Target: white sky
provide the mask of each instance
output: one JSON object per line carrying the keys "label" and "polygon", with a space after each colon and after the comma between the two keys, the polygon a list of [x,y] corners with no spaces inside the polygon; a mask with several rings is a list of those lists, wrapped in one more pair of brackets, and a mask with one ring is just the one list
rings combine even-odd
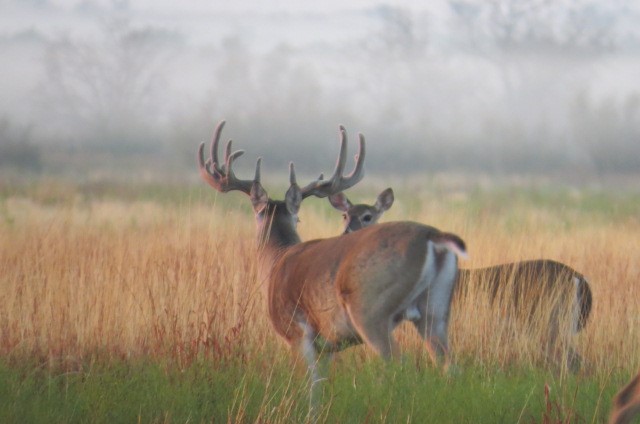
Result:
{"label": "white sky", "polygon": [[[101,37],[103,28],[101,20],[113,15],[115,8],[125,10],[132,24],[165,29],[179,34],[190,46],[210,46],[227,37],[240,35],[255,53],[266,52],[281,44],[296,48],[329,44],[337,46],[363,38],[380,24],[375,11],[386,3],[378,1],[360,0],[351,1],[337,0],[312,1],[306,0],[282,0],[278,1],[256,0],[211,1],[197,0],[186,1],[150,0],[30,0],[0,0],[0,37],[33,30],[52,38],[62,35],[72,38],[90,39]],[[446,34],[442,36],[448,16],[448,7],[444,0],[434,0],[427,2],[411,0],[403,0],[390,3],[419,13],[428,11],[431,36],[446,39]]]}
{"label": "white sky", "polygon": [[[141,10],[163,12],[174,12],[178,10],[192,12],[218,12],[222,11],[231,12],[315,12],[320,13],[329,10],[360,9],[370,7],[376,7],[382,3],[378,0],[325,0],[321,1],[303,0],[237,0],[228,1],[220,0],[215,1],[199,0],[191,0],[178,2],[170,0],[126,0],[122,1],[102,0],[87,1],[83,0],[50,0],[50,4],[60,8],[71,9],[86,3],[92,3],[99,6],[108,7],[113,4],[122,4],[136,10]],[[426,9],[432,3],[418,0],[397,0],[393,2],[394,6],[410,8],[414,10]],[[17,0],[14,3],[24,3]]]}
{"label": "white sky", "polygon": [[[548,62],[533,56],[503,62],[500,49],[484,51],[472,41],[463,46],[459,39],[465,28],[460,23],[454,24],[449,0],[372,0],[282,0],[197,0],[185,1],[149,0],[0,0],[0,32],[5,62],[0,68],[0,113],[33,119],[32,103],[34,87],[46,80],[42,52],[30,50],[12,38],[16,34],[32,30],[54,39],[65,36],[74,41],[90,44],[105,37],[105,23],[117,9],[123,10],[134,28],[145,27],[162,28],[179,34],[184,42],[165,72],[169,84],[161,91],[172,100],[157,102],[166,106],[161,116],[174,117],[188,108],[206,103],[211,91],[222,86],[213,76],[219,64],[215,61],[226,38],[239,36],[247,48],[251,74],[248,81],[273,92],[274,104],[313,90],[316,83],[323,96],[317,100],[319,109],[329,114],[336,109],[333,99],[339,99],[344,115],[357,117],[362,125],[371,128],[379,116],[394,115],[399,128],[421,128],[428,119],[430,128],[457,129],[473,135],[483,129],[487,120],[513,122],[513,116],[534,127],[540,121],[553,131],[564,123],[573,100],[582,93],[594,101],[594,106],[628,102],[631,94],[640,92],[640,58],[635,49],[617,57],[617,51],[575,65],[556,56]],[[362,49],[363,44],[385,36],[384,5],[412,10],[414,38],[426,37],[428,47],[418,61],[385,59]],[[640,1],[554,0],[549,10],[556,18],[566,16],[574,6],[597,5],[605,22],[611,8],[617,8],[618,25],[639,28]],[[286,82],[281,82],[279,72],[269,72],[271,55],[281,43],[290,47]],[[258,94],[250,91],[228,93],[224,103],[233,105],[239,112],[255,106],[252,97]],[[540,4],[546,0],[532,0],[530,4]]]}

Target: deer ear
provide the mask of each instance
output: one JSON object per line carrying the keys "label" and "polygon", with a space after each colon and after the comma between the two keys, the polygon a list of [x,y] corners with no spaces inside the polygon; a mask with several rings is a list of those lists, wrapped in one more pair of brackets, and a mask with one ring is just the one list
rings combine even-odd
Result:
{"label": "deer ear", "polygon": [[297,215],[302,201],[302,196],[300,188],[297,184],[291,184],[285,195],[285,203],[288,210],[292,215]]}
{"label": "deer ear", "polygon": [[329,201],[334,208],[341,211],[345,212],[352,207],[352,204],[343,192],[339,192],[328,197]]}
{"label": "deer ear", "polygon": [[392,205],[394,201],[394,194],[392,188],[388,188],[380,193],[376,201],[375,208],[380,211],[385,211],[389,209]]}
{"label": "deer ear", "polygon": [[258,181],[254,181],[251,187],[250,196],[254,211],[257,215],[259,213],[266,207],[269,200],[267,193]]}

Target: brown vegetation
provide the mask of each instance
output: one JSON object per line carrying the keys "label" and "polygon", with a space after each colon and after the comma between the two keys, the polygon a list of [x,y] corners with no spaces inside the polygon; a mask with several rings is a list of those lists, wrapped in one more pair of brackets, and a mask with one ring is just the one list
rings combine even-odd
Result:
{"label": "brown vegetation", "polygon": [[[256,282],[254,229],[251,216],[238,211],[227,212],[208,197],[180,205],[99,200],[87,201],[70,200],[49,206],[16,196],[2,201],[0,216],[0,354],[6,357],[34,357],[54,363],[74,364],[97,356],[116,357],[148,356],[171,359],[184,364],[202,354],[215,360],[247,358],[283,350],[266,318],[260,280]],[[471,259],[463,263],[466,268],[537,257],[552,257],[585,272],[593,290],[594,307],[588,324],[577,340],[586,372],[637,369],[640,356],[640,297],[636,293],[640,274],[639,223],[633,218],[615,222],[579,215],[568,225],[546,210],[515,210],[520,215],[482,211],[474,216],[425,199],[425,204],[411,212],[399,207],[389,213],[387,220],[403,217],[454,230],[468,240]],[[505,365],[538,364],[542,359],[536,337],[517,337],[480,293],[470,290],[466,299],[453,312],[450,331],[451,348],[458,360]],[[312,201],[301,212],[301,232],[303,239],[331,236],[340,231],[339,217],[324,211]],[[420,353],[419,340],[401,327],[399,337],[405,349]]]}

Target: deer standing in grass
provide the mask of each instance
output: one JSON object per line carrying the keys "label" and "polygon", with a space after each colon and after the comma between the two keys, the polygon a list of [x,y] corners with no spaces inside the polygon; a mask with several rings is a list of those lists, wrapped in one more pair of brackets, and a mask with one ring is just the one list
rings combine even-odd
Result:
{"label": "deer standing in grass", "polygon": [[198,161],[201,178],[218,191],[224,193],[234,190],[241,191],[250,198],[256,218],[258,239],[259,279],[266,282],[268,314],[275,330],[290,346],[301,351],[307,362],[311,377],[311,409],[318,401],[313,387],[321,379],[317,365],[319,354],[337,352],[349,346],[365,342],[385,359],[398,356],[397,344],[392,337],[392,330],[409,314],[433,358],[446,366],[449,361],[447,330],[450,304],[457,273],[457,255],[466,255],[465,245],[461,238],[429,226],[411,222],[395,222],[369,228],[346,236],[302,242],[296,230],[298,211],[303,200],[311,196],[326,197],[351,187],[362,179],[365,154],[365,142],[362,134],[354,170],[347,176],[343,176],[346,157],[347,134],[340,126],[341,147],[333,175],[329,180],[318,179],[301,188],[297,184],[293,164],[290,164],[290,186],[286,192],[284,202],[270,199],[260,181],[260,157],[257,162],[254,180],[240,180],[234,175],[232,164],[244,151],[232,151],[231,140],[227,143],[224,163],[218,161],[218,146],[224,120],[217,125],[211,144],[210,157],[205,161],[203,142],[198,149]]}
{"label": "deer standing in grass", "polygon": [[640,414],[640,371],[629,383],[618,392],[614,398],[612,411],[610,412],[609,424],[630,424],[634,418]]}
{"label": "deer standing in grass", "polygon": [[[588,283],[584,276],[566,265],[555,261],[542,259],[517,262],[476,269],[460,269],[455,287],[454,303],[459,301],[472,283],[488,291],[490,302],[509,306],[509,315],[520,315],[525,320],[543,308],[553,304],[548,313],[548,321],[549,329],[545,348],[548,354],[557,347],[560,337],[568,344],[568,337],[576,334],[586,325],[592,306],[592,294]],[[344,235],[374,225],[384,212],[392,206],[394,199],[392,188],[388,188],[379,195],[374,205],[362,204],[352,204],[343,192],[329,196],[330,204],[344,213]],[[571,346],[567,345],[565,359],[567,368],[576,371],[580,364],[580,357]],[[563,331],[562,324],[568,314],[571,318],[570,329]]]}

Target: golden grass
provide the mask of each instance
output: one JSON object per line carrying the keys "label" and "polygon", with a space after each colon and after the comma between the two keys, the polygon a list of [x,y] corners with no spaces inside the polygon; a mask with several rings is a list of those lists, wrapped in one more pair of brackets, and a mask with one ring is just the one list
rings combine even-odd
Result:
{"label": "golden grass", "polygon": [[[227,211],[213,201],[199,199],[184,205],[100,200],[80,202],[72,200],[47,205],[16,196],[3,202],[0,226],[0,354],[6,357],[34,357],[58,364],[79,363],[97,355],[122,358],[150,356],[186,364],[201,355],[215,360],[255,358],[264,355],[283,353],[285,346],[277,341],[264,309],[261,282],[255,280],[255,239],[253,218],[242,211]],[[383,220],[408,219],[424,222],[461,235],[469,244],[470,260],[460,263],[466,269],[517,260],[544,257],[562,261],[588,276],[595,302],[589,322],[576,341],[587,370],[636,369],[640,364],[640,296],[636,293],[640,276],[640,224],[631,218],[614,223],[577,214],[569,225],[547,209],[526,210],[506,207],[472,213],[461,207],[451,207],[425,196],[420,207],[408,211],[397,204]],[[513,336],[518,327],[504,326],[504,318],[480,291],[470,290],[469,295],[454,307],[450,331],[451,346],[458,358],[472,358],[476,362],[504,365],[538,363],[540,358],[539,339]],[[340,233],[340,214],[330,212],[318,199],[303,205],[300,228],[303,239],[326,237]],[[398,335],[404,347],[413,351],[418,343],[411,329],[404,325]]]}
{"label": "golden grass", "polygon": [[94,352],[121,356],[170,354],[181,360],[200,352],[220,354],[241,350],[248,322],[260,315],[251,309],[259,303],[255,291],[253,262],[251,256],[253,236],[248,225],[228,226],[235,217],[225,217],[204,206],[182,210],[146,203],[98,202],[83,206],[40,206],[27,201],[10,200],[7,206],[9,214],[16,217],[11,228],[4,228],[1,248],[2,290],[1,294],[2,354],[30,354],[58,359],[81,358]]}

